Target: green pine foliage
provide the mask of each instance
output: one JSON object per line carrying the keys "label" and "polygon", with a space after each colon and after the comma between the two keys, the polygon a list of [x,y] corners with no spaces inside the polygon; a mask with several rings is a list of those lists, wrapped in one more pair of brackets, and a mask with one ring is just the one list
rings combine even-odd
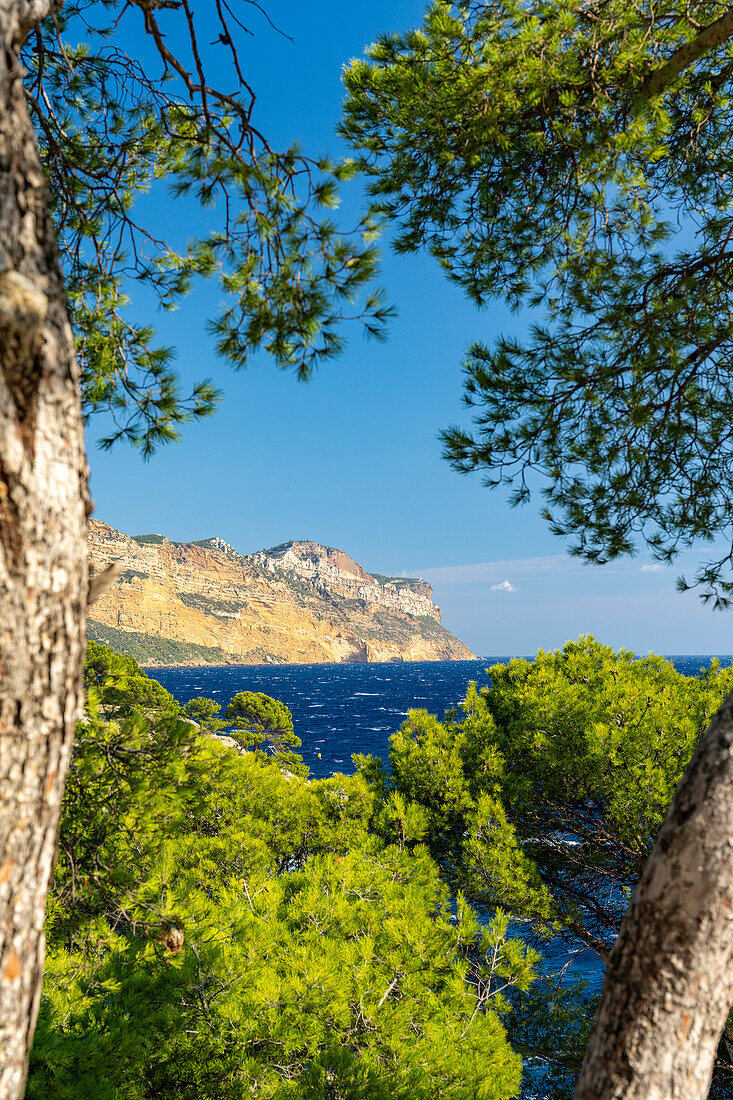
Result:
{"label": "green pine foliage", "polygon": [[119,712],[125,715],[134,707],[144,711],[153,711],[158,717],[163,715],[172,716],[178,714],[180,709],[177,701],[159,682],[148,677],[133,657],[116,653],[108,647],[91,640],[88,642],[84,673],[84,685],[87,690],[94,689],[94,699],[106,716]]}
{"label": "green pine foliage", "polygon": [[304,774],[302,758],[292,750],[301,746],[301,741],[294,732],[291,712],[285,704],[263,693],[242,691],[232,697],[225,712],[225,719],[245,747],[253,750],[262,757],[269,751],[280,765]]}
{"label": "green pine foliage", "polygon": [[474,424],[444,432],[445,454],[459,472],[479,471],[489,487],[511,485],[515,505],[540,491],[552,531],[569,538],[573,553],[600,564],[646,543],[660,561],[669,562],[684,548],[723,539],[723,554],[701,565],[695,583],[721,607],[733,592],[731,495],[732,439],[728,423],[733,394],[730,365],[733,348],[733,125],[733,38],[728,24],[714,26],[724,9],[708,2],[576,3],[565,0],[499,0],[495,3],[433,0],[418,29],[384,36],[345,70],[347,97],[342,128],[369,183],[374,211],[394,223],[397,252],[427,251],[479,307],[497,299],[527,311],[523,334],[473,344],[465,362],[465,400]]}
{"label": "green pine foliage", "polygon": [[[585,946],[604,962],[675,789],[700,737],[733,684],[733,669],[721,670],[716,663],[696,677],[680,675],[668,661],[655,655],[640,660],[628,651],[615,652],[587,636],[552,653],[540,652],[534,661],[516,660],[489,668],[490,685],[479,690],[472,684],[462,705],[442,722],[423,711],[412,711],[392,740],[389,779],[374,761],[362,760],[362,772],[383,789],[384,805],[415,823],[454,893],[460,891],[483,912],[499,906],[534,929],[539,944],[556,934],[566,939],[570,950]],[[550,1069],[542,1094],[558,1100],[572,1094],[594,1008],[578,990],[564,989],[550,976],[516,999],[509,1033],[518,1050]],[[724,1051],[711,1096],[733,1097],[733,1076],[721,1066],[730,1061]]]}
{"label": "green pine foliage", "polygon": [[[174,311],[204,279],[219,287],[220,311],[208,319],[217,350],[235,368],[243,368],[258,350],[266,351],[278,365],[307,380],[320,363],[337,355],[344,345],[343,321],[358,318],[367,335],[381,337],[390,312],[374,282],[377,267],[376,224],[370,214],[344,232],[333,217],[341,186],[354,174],[350,162],[308,156],[295,144],[276,148],[257,125],[254,91],[247,82],[237,49],[249,31],[228,3],[195,18],[187,4],[141,0],[66,0],[26,38],[21,54],[27,105],[36,130],[42,165],[49,183],[51,213],[59,242],[69,313],[74,331],[86,411],[108,413],[104,447],[124,438],[148,456],[160,445],[177,440],[185,422],[211,415],[222,393],[209,377],[183,393],[175,367],[175,349],[162,345],[146,319],[156,307]],[[151,214],[144,197],[165,190],[176,200],[179,213],[166,221]]]}
{"label": "green pine foliage", "polygon": [[[222,721],[216,701],[196,697],[182,708],[131,659],[91,643],[87,662],[88,712],[79,729],[63,809],[57,868],[47,914],[47,968],[27,1092],[28,1100],[240,1099],[246,1096],[348,1100],[449,1097],[502,1100],[519,1094],[525,1060],[525,1085],[549,1100],[570,1100],[595,1006],[583,988],[554,973],[534,949],[556,935],[605,957],[680,775],[712,714],[733,683],[733,670],[711,669],[688,679],[661,657],[636,658],[585,638],[556,652],[491,668],[489,687],[471,686],[462,705],[442,720],[414,710],[392,740],[389,771],[375,758],[356,757],[357,774],[314,781],[291,769],[293,722],[284,704],[256,693],[237,693]],[[722,1047],[710,1098],[731,1100],[733,1084]],[[211,735],[235,719],[251,749],[232,750]],[[510,921],[523,921],[525,943],[511,937]]]}
{"label": "green pine foliage", "polygon": [[654,656],[640,659],[628,651],[615,652],[588,637],[552,653],[540,652],[534,662],[518,660],[488,670],[492,686],[484,693],[470,694],[462,708],[462,723],[468,740],[492,727],[491,744],[502,759],[501,796],[523,850],[540,869],[563,921],[574,926],[590,947],[612,946],[627,897],[641,874],[675,789],[698,741],[733,684],[733,671],[715,665],[695,678],[682,675],[666,659]]}
{"label": "green pine foliage", "polygon": [[181,716],[196,722],[200,728],[211,732],[219,730],[226,724],[216,717],[221,711],[221,705],[211,698],[203,697],[193,697],[181,709]]}
{"label": "green pine foliage", "polygon": [[[271,755],[232,751],[165,708],[154,713],[136,681],[145,677],[131,660],[95,648],[90,651],[88,712],[79,729],[63,810],[59,856],[47,916],[47,967],[27,1091],[28,1100],[166,1100],[241,1100],[245,1097],[433,1100],[437,1096],[502,1100],[518,1094],[522,1064],[507,1042],[504,1024],[511,990],[530,986],[536,954],[508,935],[508,918],[501,913],[482,925],[463,898],[452,898],[420,837],[419,822],[410,834],[380,819],[379,789],[360,774],[313,781],[285,773]],[[193,711],[212,710],[199,699]]]}

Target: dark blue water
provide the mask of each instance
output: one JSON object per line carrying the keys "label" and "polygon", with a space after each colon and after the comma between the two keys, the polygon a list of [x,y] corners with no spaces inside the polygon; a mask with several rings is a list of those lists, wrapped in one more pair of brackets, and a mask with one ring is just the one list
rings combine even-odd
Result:
{"label": "dark blue water", "polygon": [[[480,686],[487,683],[486,670],[492,665],[510,660],[504,655],[472,661],[353,665],[319,665],[192,667],[147,670],[182,704],[196,696],[212,697],[224,707],[236,692],[247,690],[263,692],[284,702],[292,712],[295,731],[303,743],[300,752],[316,779],[338,772],[353,772],[352,753],[374,754],[388,760],[390,736],[400,727],[409,709],[422,708],[441,717],[447,708],[455,707],[465,696],[468,683],[474,679]],[[542,948],[545,964],[555,970],[570,962],[567,980],[586,979],[591,993],[600,991],[603,973],[598,957],[590,951],[570,951],[566,942],[559,939]],[[669,658],[684,675],[695,675],[713,660],[712,656],[674,656]],[[733,664],[733,655],[717,657],[725,668]]]}
{"label": "dark blue water", "polygon": [[[487,684],[486,668],[510,660],[508,656],[492,656],[472,661],[353,665],[337,664],[266,666],[188,667],[147,670],[182,704],[196,696],[213,698],[225,708],[233,694],[245,690],[262,692],[284,702],[292,712],[295,731],[303,743],[300,751],[314,779],[340,772],[353,773],[352,753],[363,753],[388,758],[390,736],[399,728],[410,708],[423,708],[439,716],[462,700],[471,679],[480,685]],[[691,676],[710,664],[711,656],[674,656],[670,658],[681,672]],[[733,656],[721,656],[721,665],[733,664]]]}
{"label": "dark blue water", "polygon": [[292,712],[295,732],[302,742],[301,754],[316,779],[338,772],[353,773],[352,753],[363,753],[388,757],[390,736],[399,728],[410,708],[424,708],[439,716],[463,699],[470,680],[486,683],[486,668],[507,658],[489,658],[475,661],[353,665],[338,664],[151,669],[147,670],[182,704],[196,696],[213,698],[225,708],[234,693],[245,690],[262,692],[284,702]]}

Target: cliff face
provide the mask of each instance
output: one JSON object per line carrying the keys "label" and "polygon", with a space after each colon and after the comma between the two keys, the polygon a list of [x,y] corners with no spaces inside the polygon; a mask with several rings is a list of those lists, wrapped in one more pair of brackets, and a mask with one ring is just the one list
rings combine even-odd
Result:
{"label": "cliff face", "polygon": [[92,519],[89,538],[91,567],[96,572],[116,560],[124,567],[120,580],[91,607],[89,636],[131,653],[146,664],[208,664],[357,662],[471,659],[473,653],[441,625],[441,610],[431,602],[431,586],[423,581],[370,575],[344,552],[305,541],[294,541],[244,557],[218,537],[196,543],[174,543],[159,535],[130,537]]}
{"label": "cliff face", "polygon": [[371,575],[342,551],[305,541],[294,541],[255,554],[250,557],[271,576],[290,575],[310,584],[314,591],[326,596],[337,594],[352,600],[360,600],[415,617],[427,616],[441,623],[441,611],[432,601],[432,588],[427,582]]}

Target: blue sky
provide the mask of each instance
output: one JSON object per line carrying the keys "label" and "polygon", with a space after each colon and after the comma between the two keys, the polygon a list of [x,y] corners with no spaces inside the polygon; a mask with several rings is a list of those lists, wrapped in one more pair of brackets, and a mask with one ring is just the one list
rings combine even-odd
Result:
{"label": "blue sky", "polygon": [[[498,304],[478,313],[425,257],[395,257],[385,250],[382,282],[399,311],[386,344],[366,343],[354,326],[346,353],[304,386],[262,357],[238,375],[217,359],[204,325],[217,308],[218,294],[209,288],[193,295],[179,313],[152,317],[164,341],[178,347],[178,365],[184,381],[212,375],[225,391],[225,401],[212,419],[186,429],[183,443],[165,449],[146,464],[125,445],[102,453],[93,444],[102,427],[92,422],[89,433],[92,493],[98,517],[129,534],[161,532],[174,539],[191,540],[218,534],[245,554],[292,538],[308,538],[343,549],[372,571],[422,576],[431,581],[446,624],[479,654],[536,652],[588,631],[611,645],[670,653],[730,652],[733,618],[704,609],[694,595],[676,595],[673,582],[680,569],[650,569],[646,557],[591,570],[566,557],[563,543],[549,534],[534,505],[510,510],[501,494],[483,489],[479,478],[460,477],[440,458],[439,429],[467,418],[460,401],[462,356],[469,343],[522,325]],[[267,11],[293,41],[274,33],[252,7],[245,10],[254,35],[244,38],[241,55],[247,77],[257,93],[256,123],[276,145],[297,140],[312,153],[343,151],[334,135],[342,98],[341,67],[383,31],[417,24],[423,4],[378,0],[347,5],[330,0],[307,6],[287,0],[268,0]],[[148,211],[178,235],[188,232],[190,212],[158,194],[148,201]],[[343,200],[346,213],[359,209],[359,187],[353,184]],[[149,302],[133,301],[138,319],[148,320]]]}

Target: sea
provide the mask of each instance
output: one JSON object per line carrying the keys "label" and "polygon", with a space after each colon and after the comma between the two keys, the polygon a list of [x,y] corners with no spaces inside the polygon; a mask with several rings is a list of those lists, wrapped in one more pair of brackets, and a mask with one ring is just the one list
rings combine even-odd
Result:
{"label": "sea", "polygon": [[[410,709],[423,709],[441,717],[447,709],[459,705],[471,680],[482,686],[489,683],[488,668],[513,659],[505,654],[468,661],[355,664],[282,665],[156,668],[145,669],[183,705],[197,695],[215,699],[224,709],[232,696],[239,691],[259,691],[284,702],[291,710],[295,732],[302,742],[301,754],[309,766],[311,778],[323,778],[338,772],[353,773],[352,753],[371,754],[388,760],[390,736],[400,727]],[[711,664],[712,656],[674,656],[669,658],[680,672],[692,676]],[[725,668],[733,663],[733,655],[716,657]]]}
{"label": "sea", "polygon": [[[311,778],[323,778],[338,772],[353,773],[352,753],[371,754],[388,761],[390,736],[400,727],[410,709],[424,709],[439,716],[462,701],[471,680],[482,686],[489,683],[488,668],[512,660],[505,654],[468,661],[365,664],[272,665],[208,667],[148,668],[147,672],[160,682],[182,705],[197,695],[215,699],[224,709],[232,696],[241,690],[262,692],[285,703],[292,712],[294,731],[303,743],[299,751],[309,766]],[[588,995],[600,991],[604,972],[595,953],[570,949],[560,938],[543,947],[544,965],[556,972],[566,965],[565,983],[580,979],[588,982]],[[672,655],[668,658],[684,675],[695,675],[717,659],[724,668],[733,664],[733,655]]]}

